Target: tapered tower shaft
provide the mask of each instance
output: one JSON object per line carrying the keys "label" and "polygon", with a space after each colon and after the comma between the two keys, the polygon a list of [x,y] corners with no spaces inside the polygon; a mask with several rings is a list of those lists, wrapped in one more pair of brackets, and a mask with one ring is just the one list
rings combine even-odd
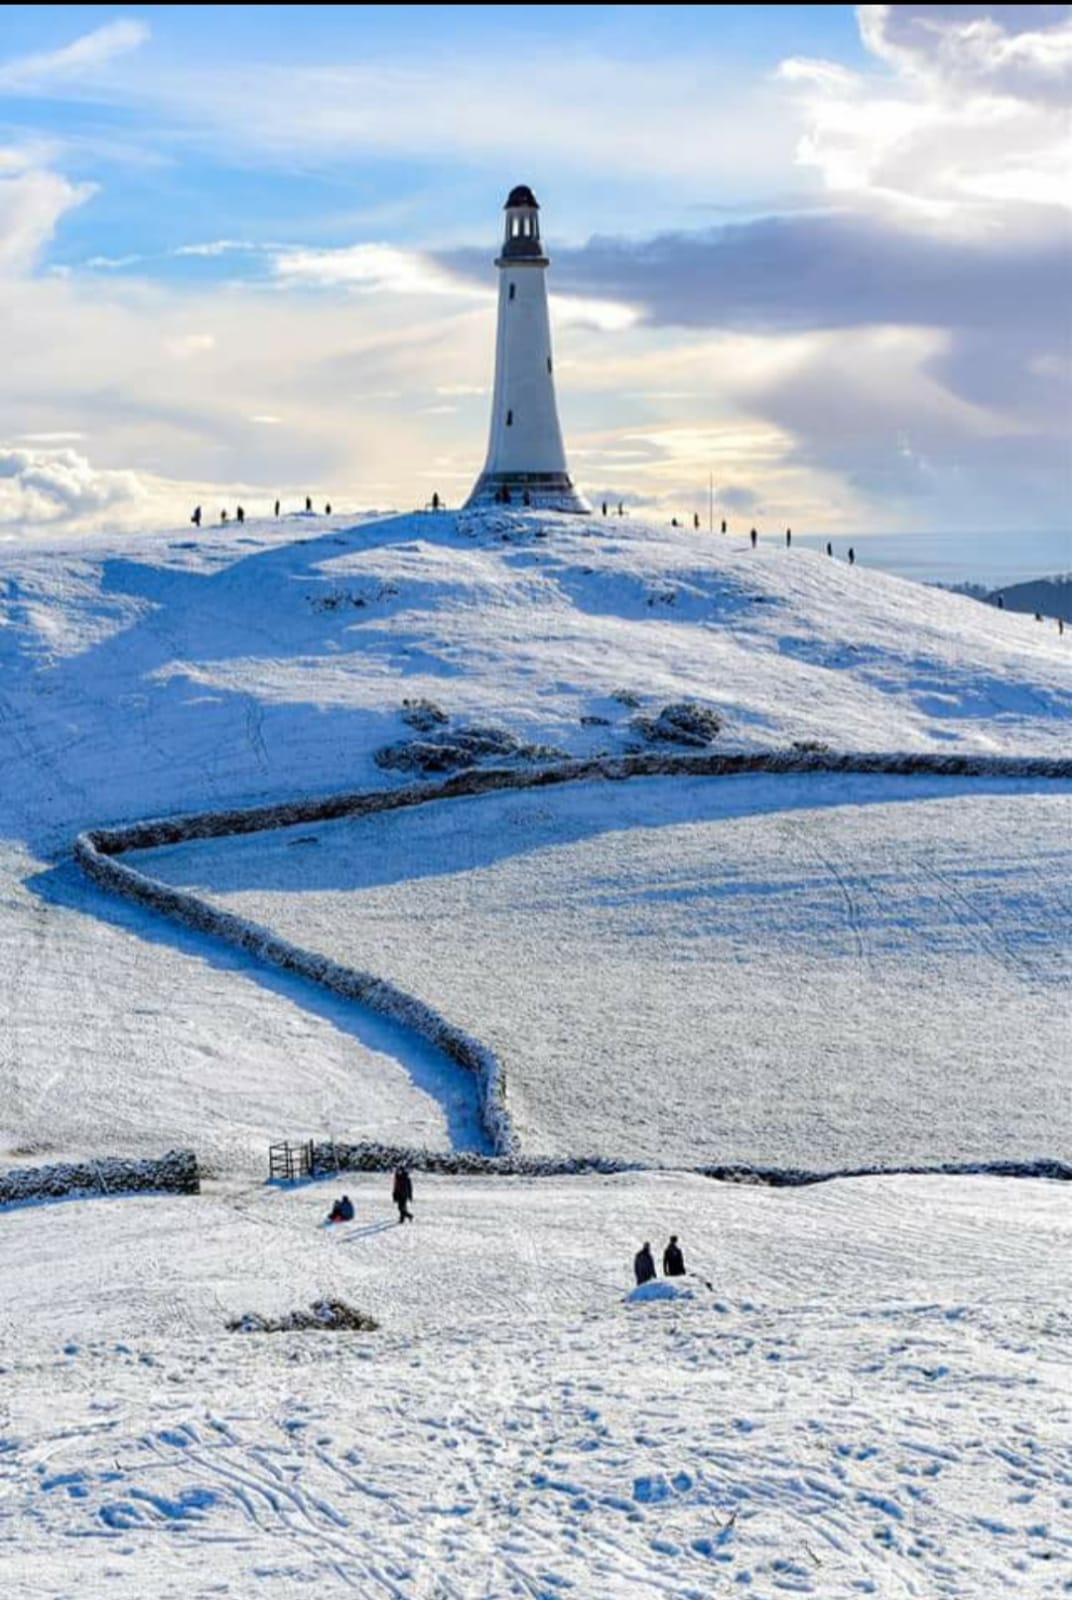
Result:
{"label": "tapered tower shaft", "polygon": [[573,487],[568,471],[557,410],[545,274],[549,263],[541,242],[538,205],[530,189],[522,185],[511,191],[505,206],[505,234],[501,253],[495,262],[500,274],[494,386],[488,450],[484,468],[466,504],[471,506],[505,502],[565,511],[588,512],[589,506]]}

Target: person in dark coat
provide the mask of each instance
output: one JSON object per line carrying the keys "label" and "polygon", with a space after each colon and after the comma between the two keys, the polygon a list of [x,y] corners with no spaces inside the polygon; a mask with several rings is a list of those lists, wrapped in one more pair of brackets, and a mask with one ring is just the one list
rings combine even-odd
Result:
{"label": "person in dark coat", "polygon": [[726,519],[721,519],[721,532],[724,536],[727,532],[727,523]]}
{"label": "person in dark coat", "polygon": [[664,1251],[663,1260],[663,1273],[665,1277],[684,1276],[686,1271],[683,1254],[678,1242],[678,1236],[672,1235]]}
{"label": "person in dark coat", "polygon": [[790,549],[792,540],[792,529],[787,527],[785,537],[786,547]]}
{"label": "person in dark coat", "polygon": [[353,1205],[348,1196],[344,1195],[333,1204],[328,1220],[333,1223],[340,1223],[352,1221],[355,1215]]}
{"label": "person in dark coat", "polygon": [[826,545],[826,554],[829,558],[833,556],[833,550],[832,543],[828,541]]}
{"label": "person in dark coat", "polygon": [[645,1242],[634,1258],[634,1269],[637,1285],[639,1286],[656,1278],[656,1268],[651,1252],[650,1242]]}
{"label": "person in dark coat", "polygon": [[199,528],[201,524],[202,512],[201,506],[197,506],[194,510],[191,517],[191,522],[194,526]]}
{"label": "person in dark coat", "polygon": [[312,501],[311,497],[307,496],[305,502],[305,509],[307,513],[312,511]]}
{"label": "person in dark coat", "polygon": [[407,1220],[413,1220],[409,1207],[413,1197],[412,1180],[405,1166],[400,1166],[395,1170],[392,1192],[392,1198],[399,1212],[399,1223],[403,1224]]}
{"label": "person in dark coat", "polygon": [[236,511],[236,519],[238,523],[243,524],[245,520],[245,514],[244,509],[240,504]]}
{"label": "person in dark coat", "polygon": [[848,561],[850,566],[855,564],[855,555],[854,548],[850,547],[848,551]]}
{"label": "person in dark coat", "polygon": [[277,519],[280,514],[280,502],[277,498],[274,503],[274,514]]}
{"label": "person in dark coat", "polygon": [[751,545],[753,549],[756,548],[757,540],[757,530],[752,527],[750,534]]}

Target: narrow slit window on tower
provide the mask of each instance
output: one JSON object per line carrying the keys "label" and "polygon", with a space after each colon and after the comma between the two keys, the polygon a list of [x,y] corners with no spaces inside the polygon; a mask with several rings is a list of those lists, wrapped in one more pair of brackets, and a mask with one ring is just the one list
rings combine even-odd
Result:
{"label": "narrow slit window on tower", "polygon": [[513,418],[513,413],[512,409],[508,409],[506,415],[506,426],[512,426]]}
{"label": "narrow slit window on tower", "polygon": [[508,297],[511,301],[515,299],[516,283],[510,283]]}

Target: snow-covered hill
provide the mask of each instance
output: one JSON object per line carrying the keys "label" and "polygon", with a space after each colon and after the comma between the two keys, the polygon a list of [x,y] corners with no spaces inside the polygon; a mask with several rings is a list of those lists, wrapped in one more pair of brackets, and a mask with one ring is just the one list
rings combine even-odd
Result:
{"label": "snow-covered hill", "polygon": [[[71,861],[75,833],[110,821],[399,783],[378,749],[470,729],[576,755],[646,746],[664,705],[692,700],[722,721],[715,748],[744,750],[821,741],[837,749],[1065,755],[1072,723],[1068,638],[1017,616],[812,554],[633,523],[517,515],[307,519],[60,549],[5,549],[0,567],[0,1161],[194,1146],[209,1174],[201,1197],[85,1200],[0,1213],[0,1538],[7,1589],[30,1597],[363,1594],[396,1600],[753,1595],[1049,1596],[1069,1588],[1068,1217],[1057,1183],[896,1177],[786,1192],[722,1186],[682,1171],[549,1180],[417,1178],[417,1224],[398,1229],[381,1178],[345,1179],[359,1210],[352,1228],[320,1231],[326,1185],[279,1193],[259,1183],[269,1139],[317,1134],[454,1148],[480,1142],[474,1082],[409,1032],[100,890]],[[1053,781],[826,774],[577,784],[146,853],[140,865],[397,982],[468,1026],[504,1060],[514,1122],[529,1150],[611,1149],[657,1163],[723,1158],[825,1164],[1071,1153],[1064,1054],[1071,800]],[[241,1312],[284,1313],[336,1294],[378,1317],[379,1334],[230,1335],[223,1325]],[[698,1273],[687,1300],[626,1304],[631,1253],[676,1231]]]}
{"label": "snow-covered hill", "polygon": [[[66,858],[76,831],[106,821],[399,781],[373,759],[378,748],[475,724],[573,754],[633,747],[664,704],[693,699],[722,717],[716,748],[780,747],[818,739],[838,748],[1064,753],[1072,729],[1071,640],[968,600],[805,552],[634,522],[501,513],[246,523],[183,537],[6,551],[0,581],[0,994],[9,1023],[0,1034],[0,1154],[144,1152],[191,1142],[211,1161],[259,1167],[265,1142],[282,1133],[401,1138],[438,1146],[475,1141],[473,1085],[410,1037],[264,974],[89,887]],[[804,1165],[937,1154],[1061,1154],[1064,1137],[1049,1085],[1062,1064],[1054,997],[1062,972],[1062,797],[1013,787],[975,813],[950,789],[771,785],[747,779],[730,804],[677,790],[671,829],[656,797],[607,834],[606,848],[632,864],[615,892],[636,902],[608,921],[598,840],[613,804],[595,795],[569,853],[547,853],[577,826],[568,800],[513,806],[536,827],[505,826],[492,801],[471,807],[446,856],[416,815],[355,834],[352,849],[390,854],[398,941],[343,855],[251,839],[236,854],[247,886],[282,883],[275,905],[251,906],[332,950],[355,950],[501,1047],[511,1071],[519,1120],[538,1147],[622,1150],[646,1158],[788,1158],[794,1128],[806,1128]],[[880,917],[890,836],[906,930],[892,953]],[[662,1113],[639,1112],[650,1061],[673,1041]],[[1004,1115],[1001,1092],[1013,1057],[1033,1075],[1027,1110]],[[420,735],[405,718],[406,703],[429,701],[451,719]],[[935,1120],[919,1099],[939,1069],[949,1114]],[[536,903],[525,873],[554,869],[554,886]],[[511,882],[467,872],[496,851]],[[603,1089],[618,1071],[618,1111],[607,1120]],[[925,794],[951,800],[926,812],[905,802]],[[766,914],[791,895],[795,924]],[[327,918],[303,920],[326,890]]]}
{"label": "snow-covered hill", "polygon": [[404,699],[430,698],[456,721],[503,724],[517,735],[576,753],[620,748],[636,739],[632,717],[687,697],[721,710],[726,747],[777,746],[818,739],[838,749],[920,749],[1065,754],[1072,725],[1071,638],[949,594],[865,569],[818,554],[629,521],[441,513],[372,520],[298,518],[202,531],[198,538],[86,543],[70,550],[5,548],[0,588],[0,831],[55,851],[89,823],[388,780],[371,761],[375,749],[410,732],[399,717]]}

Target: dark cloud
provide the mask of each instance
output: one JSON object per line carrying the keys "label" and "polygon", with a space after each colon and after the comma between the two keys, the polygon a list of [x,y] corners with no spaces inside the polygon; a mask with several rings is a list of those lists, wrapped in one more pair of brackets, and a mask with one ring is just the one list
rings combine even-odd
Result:
{"label": "dark cloud", "polygon": [[[829,214],[781,216],[638,241],[597,236],[582,248],[553,251],[553,286],[559,293],[617,299],[638,306],[649,325],[765,332],[792,332],[880,324],[989,328],[1012,318],[1054,332],[1061,321],[1067,326],[1072,240],[1063,217],[1041,236],[983,244],[897,229],[871,217]],[[443,258],[445,264],[467,280],[488,282],[489,266],[486,252],[465,251]]]}

